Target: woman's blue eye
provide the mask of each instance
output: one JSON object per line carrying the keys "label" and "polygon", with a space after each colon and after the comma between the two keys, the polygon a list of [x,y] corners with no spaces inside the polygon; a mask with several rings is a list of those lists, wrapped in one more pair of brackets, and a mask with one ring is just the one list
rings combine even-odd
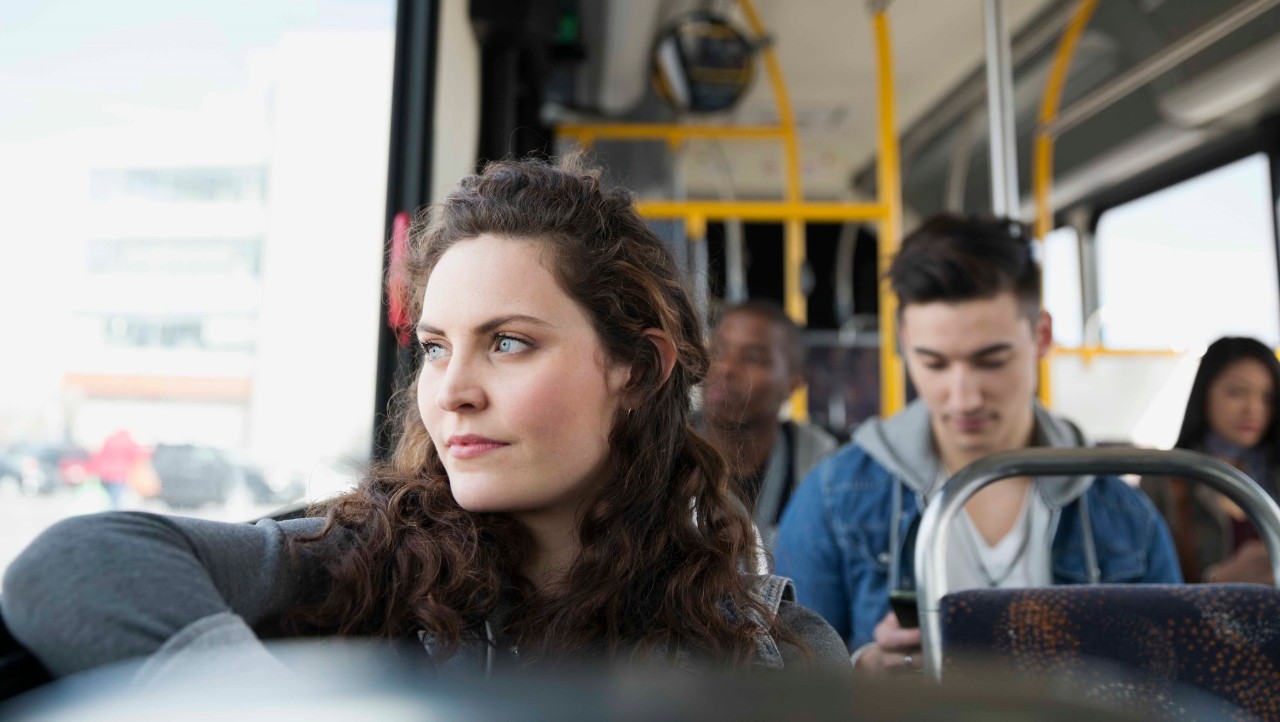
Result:
{"label": "woman's blue eye", "polygon": [[528,348],[528,343],[515,338],[507,336],[500,336],[497,341],[496,350],[500,353],[518,353],[524,351]]}
{"label": "woman's blue eye", "polygon": [[443,346],[436,342],[431,341],[421,343],[426,359],[430,361],[438,360],[445,357],[447,354]]}

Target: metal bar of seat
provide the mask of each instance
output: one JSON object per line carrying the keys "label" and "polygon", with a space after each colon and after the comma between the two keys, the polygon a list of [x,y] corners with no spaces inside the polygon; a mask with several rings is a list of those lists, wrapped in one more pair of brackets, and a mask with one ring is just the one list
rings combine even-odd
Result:
{"label": "metal bar of seat", "polygon": [[1280,508],[1261,486],[1239,470],[1211,456],[1187,450],[1157,450],[1126,448],[1081,448],[1077,449],[1030,449],[993,454],[966,467],[949,479],[925,510],[921,520],[915,554],[915,563],[925,671],[933,680],[940,680],[942,670],[941,600],[948,594],[946,552],[953,520],[972,496],[989,484],[1009,477],[1032,476],[1037,477],[1134,474],[1177,477],[1202,482],[1228,497],[1242,509],[1258,531],[1268,551],[1276,580],[1280,586]]}

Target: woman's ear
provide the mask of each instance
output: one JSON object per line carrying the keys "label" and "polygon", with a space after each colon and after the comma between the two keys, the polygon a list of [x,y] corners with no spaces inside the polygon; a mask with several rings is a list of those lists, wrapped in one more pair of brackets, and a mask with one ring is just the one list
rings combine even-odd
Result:
{"label": "woman's ear", "polygon": [[656,346],[660,363],[660,373],[656,386],[662,386],[669,378],[676,362],[677,353],[673,342],[668,334],[660,329],[650,328],[644,331],[643,336]]}

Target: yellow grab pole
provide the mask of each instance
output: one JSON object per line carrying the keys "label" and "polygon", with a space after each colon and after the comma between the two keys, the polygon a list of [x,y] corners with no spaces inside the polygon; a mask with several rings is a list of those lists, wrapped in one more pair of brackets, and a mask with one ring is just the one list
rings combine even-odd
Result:
{"label": "yellow grab pole", "polygon": [[905,376],[901,360],[897,353],[897,299],[889,287],[886,274],[898,247],[902,229],[902,206],[898,143],[896,131],[894,77],[888,16],[884,10],[878,10],[873,17],[878,73],[879,117],[879,141],[877,189],[880,203],[885,210],[881,223],[878,247],[880,356],[881,415],[887,417],[899,411],[905,403]]}
{"label": "yellow grab pole", "polygon": [[[784,150],[785,184],[785,199],[790,204],[800,204],[803,198],[800,172],[799,149],[794,116],[777,54],[772,45],[767,45],[762,53],[778,111]],[[786,273],[784,281],[785,307],[789,316],[802,327],[807,324],[807,309],[801,279],[806,254],[804,219],[797,215],[786,218],[784,222],[784,254]],[[752,0],[739,0],[739,5],[753,34],[758,37],[765,37],[765,30]],[[800,389],[791,398],[792,418],[802,421],[808,418],[806,390]]]}
{"label": "yellow grab pole", "polygon": [[695,242],[700,242],[705,241],[707,233],[707,217],[696,214],[690,214],[685,218],[686,226],[686,236],[691,240]]}
{"label": "yellow grab pole", "polygon": [[784,263],[786,272],[785,286],[787,290],[785,311],[794,321],[802,326],[807,324],[807,309],[806,298],[802,291],[802,271],[805,260],[804,227],[805,222],[803,218],[793,216],[786,219],[784,231],[785,245],[784,244],[785,258]]}
{"label": "yellow grab pole", "polygon": [[641,215],[651,218],[684,218],[694,213],[715,220],[731,218],[745,220],[781,222],[793,217],[818,222],[865,221],[879,221],[884,217],[883,208],[878,204],[866,204],[835,202],[818,202],[794,203],[771,201],[705,201],[641,200],[635,204]]}
{"label": "yellow grab pole", "polygon": [[754,141],[779,139],[786,134],[782,127],[762,126],[680,125],[676,124],[616,124],[564,124],[556,127],[556,136],[562,138],[588,138],[592,140],[665,140],[670,143],[693,139],[704,139]]}
{"label": "yellow grab pole", "polygon": [[[1079,39],[1083,34],[1097,6],[1097,0],[1080,0],[1058,46],[1046,84],[1039,113],[1033,156],[1033,183],[1036,212],[1035,235],[1043,241],[1053,229],[1052,185],[1054,152],[1054,138],[1049,129],[1057,117],[1061,105],[1062,95]],[[1052,404],[1051,370],[1048,356],[1040,361],[1039,376],[1039,398],[1046,407]]]}
{"label": "yellow grab pole", "polygon": [[[785,156],[785,198],[790,202],[799,202],[802,197],[802,191],[799,167],[799,154],[794,117],[783,75],[774,48],[770,44],[763,50],[763,56],[778,111]],[[739,4],[751,30],[757,37],[765,37],[765,29],[751,0],[739,0]]]}
{"label": "yellow grab pole", "polygon": [[1033,160],[1034,169],[1033,178],[1036,207],[1036,235],[1042,239],[1052,230],[1052,216],[1051,191],[1052,187],[1054,139],[1048,129],[1057,117],[1069,69],[1081,36],[1086,28],[1097,5],[1097,0],[1080,0],[1072,18],[1059,43],[1045,88],[1039,113],[1035,152]]}

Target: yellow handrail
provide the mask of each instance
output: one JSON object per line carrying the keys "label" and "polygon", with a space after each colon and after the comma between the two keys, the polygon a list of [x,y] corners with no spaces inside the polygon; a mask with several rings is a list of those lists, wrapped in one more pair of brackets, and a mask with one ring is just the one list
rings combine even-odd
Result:
{"label": "yellow handrail", "polygon": [[[737,202],[654,200],[637,202],[637,210],[646,218],[683,218],[690,238],[703,238],[707,221],[733,218],[751,221],[772,221],[784,223],[785,310],[801,326],[807,323],[806,299],[802,287],[802,271],[805,261],[805,222],[878,222],[880,229],[878,268],[882,277],[900,242],[902,220],[899,156],[894,107],[893,70],[887,12],[880,8],[873,13],[874,35],[877,51],[879,103],[878,198],[876,203],[805,202],[802,184],[799,143],[794,115],[776,52],[768,45],[762,53],[779,115],[779,126],[740,126],[645,124],[564,124],[555,129],[558,137],[574,139],[586,147],[597,140],[663,140],[675,147],[689,139],[710,138],[729,140],[782,140],[785,172],[784,200],[780,202]],[[890,415],[902,407],[905,395],[905,376],[896,349],[896,301],[882,284],[880,310],[881,340],[881,414]],[[755,35],[762,38],[766,33],[752,0],[737,0],[748,25]],[[807,419],[807,401],[802,389],[791,397],[792,417],[801,420]]]}
{"label": "yellow handrail", "polygon": [[[785,184],[784,197],[788,204],[801,204],[803,197],[798,142],[794,115],[776,51],[771,44],[765,46],[763,56],[778,112],[784,151]],[[804,216],[792,215],[784,219],[784,285],[785,309],[789,317],[802,327],[807,325],[807,302],[802,285],[802,271],[806,257]],[[750,29],[756,37],[765,37],[765,29],[752,0],[739,0],[739,5]],[[801,420],[807,419],[807,397],[803,388],[796,390],[791,399],[792,417]]]}
{"label": "yellow handrail", "polygon": [[1181,351],[1173,349],[1121,349],[1099,346],[1065,347],[1054,346],[1050,351],[1051,355],[1077,356],[1088,357],[1155,357],[1184,355],[1188,351]]}
{"label": "yellow handrail", "polygon": [[868,204],[821,202],[793,203],[783,202],[748,201],[725,202],[715,201],[678,201],[662,200],[648,201],[642,200],[635,203],[642,216],[653,218],[685,218],[694,214],[717,220],[736,218],[749,221],[784,221],[791,218],[823,222],[856,221],[881,221],[885,216],[884,208],[878,204]]}
{"label": "yellow handrail", "polygon": [[[1071,20],[1058,45],[1046,84],[1039,113],[1033,156],[1033,189],[1036,206],[1035,234],[1042,240],[1052,231],[1052,205],[1051,200],[1053,168],[1054,138],[1049,129],[1059,113],[1064,86],[1079,42],[1097,6],[1097,0],[1080,0]],[[1052,400],[1049,365],[1047,357],[1040,362],[1039,398],[1045,406],[1051,406]]]}
{"label": "yellow handrail", "polygon": [[1052,187],[1054,138],[1049,129],[1059,112],[1066,79],[1080,38],[1083,34],[1097,6],[1097,0],[1080,0],[1072,18],[1059,43],[1045,88],[1039,113],[1035,144],[1033,181],[1036,206],[1036,235],[1043,239],[1052,229],[1052,208],[1051,197]]}
{"label": "yellow handrail", "polygon": [[905,376],[901,360],[897,353],[897,299],[889,288],[886,273],[899,246],[902,224],[902,207],[898,141],[896,132],[894,79],[888,15],[882,8],[874,13],[873,20],[878,69],[879,119],[879,146],[877,192],[884,212],[880,225],[877,266],[880,286],[879,302],[881,415],[887,417],[899,411],[905,403]]}
{"label": "yellow handrail", "polygon": [[775,140],[785,136],[785,129],[777,126],[736,126],[657,124],[562,124],[555,130],[559,136],[574,138],[587,147],[597,140],[664,140],[673,146],[690,139],[711,138],[722,140],[740,140],[744,141]]}

